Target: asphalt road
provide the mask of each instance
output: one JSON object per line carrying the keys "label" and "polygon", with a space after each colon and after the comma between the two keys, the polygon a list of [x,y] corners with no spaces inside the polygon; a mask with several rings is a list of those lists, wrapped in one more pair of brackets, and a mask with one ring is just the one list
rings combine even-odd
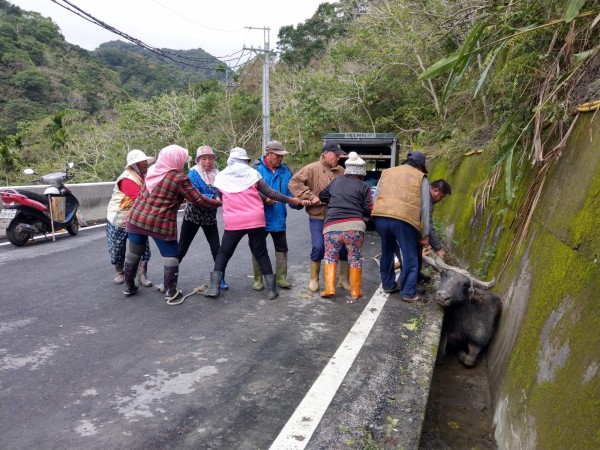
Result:
{"label": "asphalt road", "polygon": [[[85,449],[126,448],[171,448],[258,449],[269,448],[292,417],[307,396],[321,401],[333,395],[328,413],[307,412],[315,423],[309,435],[294,435],[295,448],[332,448],[364,434],[362,429],[339,425],[354,415],[360,420],[375,415],[385,425],[386,406],[410,416],[409,437],[401,442],[416,445],[427,396],[428,376],[411,371],[411,380],[424,385],[411,399],[387,393],[403,384],[401,368],[410,366],[406,352],[414,356],[416,347],[431,347],[440,318],[430,304],[409,305],[381,294],[378,267],[371,257],[380,252],[378,235],[370,231],[364,244],[363,298],[355,304],[345,303],[349,296],[341,289],[332,302],[306,290],[310,244],[306,212],[291,210],[288,220],[289,279],[295,287],[280,291],[280,297],[272,301],[252,288],[251,258],[246,239],[241,242],[226,272],[230,289],[214,300],[196,294],[178,306],[168,306],[158,291],[142,287],[136,296],[124,298],[121,286],[113,284],[114,270],[108,259],[104,227],[81,229],[78,236],[61,235],[55,242],[41,240],[21,248],[0,244],[0,404],[0,447],[14,449],[48,448]],[[204,235],[199,232],[180,268],[179,286],[186,294],[207,281],[213,264]],[[308,392],[327,366],[338,370],[346,363],[350,369],[337,375],[341,381],[325,383],[324,391]],[[162,282],[162,260],[153,242],[149,279]],[[433,334],[426,343],[416,331],[401,326],[420,319],[422,330]],[[274,251],[270,242],[271,258],[274,264]]]}

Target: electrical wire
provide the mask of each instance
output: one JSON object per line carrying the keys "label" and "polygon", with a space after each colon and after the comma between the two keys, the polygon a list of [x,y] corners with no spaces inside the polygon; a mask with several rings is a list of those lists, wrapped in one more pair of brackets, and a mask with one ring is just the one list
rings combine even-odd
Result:
{"label": "electrical wire", "polygon": [[[141,40],[129,35],[98,19],[80,8],[68,0],[59,0],[66,4],[62,4],[57,0],[50,0],[54,3],[72,13],[104,29],[120,36],[132,43],[152,53],[172,61],[176,63],[204,70],[220,71],[224,70],[219,67],[201,66],[183,61],[185,60],[192,61],[202,61],[209,62],[211,58],[205,57],[195,57],[184,55],[150,46]],[[227,69],[226,72],[234,69],[235,67],[231,68],[226,65]],[[221,63],[231,61],[236,58],[224,61],[218,60]],[[215,62],[212,64],[219,64]]]}
{"label": "electrical wire", "polygon": [[253,60],[251,67],[250,65],[250,67],[245,73],[242,79],[237,82],[237,86],[236,86],[232,89],[234,90],[241,86],[243,82],[248,76],[249,75],[259,59],[261,58],[257,57]]}
{"label": "electrical wire", "polygon": [[179,17],[189,22],[209,30],[219,32],[225,32],[232,33],[241,31],[244,29],[229,30],[225,30],[213,28],[199,23],[194,21],[188,17],[186,17],[173,10],[166,6],[155,0],[153,0],[154,3],[169,11]]}

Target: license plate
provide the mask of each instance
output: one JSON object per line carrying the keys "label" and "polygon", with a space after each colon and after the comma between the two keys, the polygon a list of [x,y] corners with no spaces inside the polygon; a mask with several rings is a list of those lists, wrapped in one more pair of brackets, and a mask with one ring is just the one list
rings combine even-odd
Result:
{"label": "license plate", "polygon": [[0,229],[3,229],[8,228],[12,220],[16,215],[17,211],[16,209],[3,209],[1,210],[0,211]]}
{"label": "license plate", "polygon": [[0,211],[0,219],[12,219],[16,216],[17,210],[15,209],[3,209],[1,210]]}

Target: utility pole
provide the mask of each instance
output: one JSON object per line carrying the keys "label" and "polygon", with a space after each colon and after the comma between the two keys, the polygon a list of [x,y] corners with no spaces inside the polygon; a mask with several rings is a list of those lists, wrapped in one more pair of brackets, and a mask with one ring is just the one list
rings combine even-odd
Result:
{"label": "utility pole", "polygon": [[249,30],[256,29],[263,30],[264,36],[264,49],[246,48],[243,49],[263,53],[263,63],[262,82],[263,86],[262,95],[262,114],[263,118],[262,123],[263,128],[262,139],[262,150],[264,154],[266,145],[270,140],[270,102],[269,79],[270,51],[270,28],[266,27],[258,28],[260,27],[244,27]]}

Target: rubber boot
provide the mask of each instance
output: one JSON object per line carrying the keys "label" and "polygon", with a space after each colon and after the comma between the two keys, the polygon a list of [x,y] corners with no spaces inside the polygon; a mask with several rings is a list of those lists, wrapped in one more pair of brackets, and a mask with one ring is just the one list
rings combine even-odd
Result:
{"label": "rubber boot", "polygon": [[351,290],[349,275],[349,265],[348,261],[339,261],[339,287],[342,287],[344,290],[349,291]]}
{"label": "rubber boot", "polygon": [[274,274],[267,274],[269,275],[264,275],[264,278],[267,289],[268,297],[268,299],[272,300],[277,298],[279,295],[276,282],[276,278]]}
{"label": "rubber boot", "polygon": [[204,292],[204,296],[209,297],[218,297],[220,293],[220,281],[224,272],[215,271],[210,273],[210,284],[208,289]]}
{"label": "rubber boot", "polygon": [[293,286],[287,281],[287,252],[276,252],[276,277],[277,285],[282,288],[289,289]]}
{"label": "rubber boot", "polygon": [[138,279],[139,285],[146,287],[150,287],[154,284],[149,280],[147,278],[147,273],[148,261],[140,261],[140,263],[138,269]]}
{"label": "rubber boot", "polygon": [[255,258],[256,257],[252,256],[253,272],[254,279],[253,288],[255,290],[260,291],[264,289],[262,270],[261,272],[260,266],[258,262]]}
{"label": "rubber boot", "polygon": [[125,285],[124,290],[124,295],[128,297],[136,294],[138,290],[138,286],[135,285],[135,280],[138,268],[139,261],[135,263],[131,263],[125,262],[124,267],[124,281]]}
{"label": "rubber boot", "polygon": [[220,289],[223,290],[228,290],[229,288],[225,280],[225,273],[223,272],[220,283]]}
{"label": "rubber boot", "polygon": [[171,302],[176,299],[182,294],[181,290],[177,289],[178,273],[179,265],[169,266],[164,265],[164,278],[165,298],[167,303]]}
{"label": "rubber boot", "polygon": [[325,290],[320,293],[321,297],[327,298],[335,295],[336,291],[336,283],[335,285],[336,277],[336,263],[329,263],[324,266]]}
{"label": "rubber boot", "polygon": [[350,283],[351,287],[350,294],[353,301],[359,299],[363,294],[361,288],[362,268],[356,268],[350,267],[349,272]]}
{"label": "rubber boot", "polygon": [[309,280],[308,289],[313,292],[317,292],[319,289],[319,274],[321,265],[321,261],[310,261],[310,276]]}
{"label": "rubber boot", "polygon": [[117,275],[114,279],[115,284],[123,284],[125,280],[124,275],[124,265],[122,264],[115,264],[115,268]]}

